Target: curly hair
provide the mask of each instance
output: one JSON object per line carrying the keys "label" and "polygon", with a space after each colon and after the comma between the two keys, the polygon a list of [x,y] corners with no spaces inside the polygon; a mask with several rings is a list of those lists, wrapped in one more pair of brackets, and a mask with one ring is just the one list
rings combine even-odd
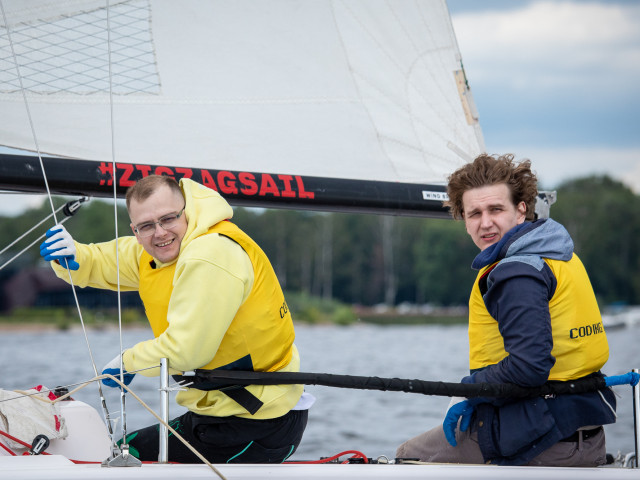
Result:
{"label": "curly hair", "polygon": [[180,187],[177,181],[172,177],[161,175],[149,175],[139,180],[126,191],[126,204],[128,211],[132,200],[143,201],[150,197],[155,192],[158,187],[165,185],[175,192],[183,195]]}
{"label": "curly hair", "polygon": [[501,156],[481,154],[470,163],[463,166],[448,177],[447,192],[450,200],[444,202],[444,206],[449,208],[450,213],[454,219],[460,220],[464,218],[464,214],[462,196],[468,190],[503,183],[509,187],[512,203],[516,205],[523,201],[526,205],[526,220],[535,220],[535,204],[538,191],[536,175],[531,171],[531,163],[528,159],[518,163],[514,163],[512,154],[506,154]]}

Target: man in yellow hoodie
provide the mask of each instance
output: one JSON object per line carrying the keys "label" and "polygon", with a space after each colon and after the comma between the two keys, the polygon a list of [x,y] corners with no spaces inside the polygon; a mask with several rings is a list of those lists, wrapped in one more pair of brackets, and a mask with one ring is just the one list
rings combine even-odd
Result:
{"label": "man in yellow hoodie", "polygon": [[[61,224],[49,230],[40,252],[61,279],[68,280],[68,267],[75,285],[116,290],[118,281],[116,246],[118,253],[120,287],[122,291],[138,290],[155,338],[138,343],[113,359],[102,371],[119,377],[122,364],[125,383],[129,383],[137,371],[146,376],[158,375],[159,360],[167,357],[172,373],[216,369],[264,371],[299,371],[300,360],[294,342],[294,327],[283,293],[269,260],[257,244],[229,220],[233,213],[229,204],[216,192],[188,179],[177,182],[172,177],[152,175],[140,180],[127,191],[126,202],[134,235],[103,243],[86,245],[75,242]],[[307,422],[307,410],[313,399],[303,393],[303,385],[252,385],[244,388],[207,391],[189,388],[177,394],[176,401],[188,409],[187,413],[173,420],[170,424],[212,463],[281,463],[297,449]],[[157,426],[153,425],[127,435],[128,451],[144,462],[158,460]],[[188,463],[199,461],[195,455],[173,436],[169,436],[169,461]],[[103,383],[117,388],[116,382],[107,378]]]}

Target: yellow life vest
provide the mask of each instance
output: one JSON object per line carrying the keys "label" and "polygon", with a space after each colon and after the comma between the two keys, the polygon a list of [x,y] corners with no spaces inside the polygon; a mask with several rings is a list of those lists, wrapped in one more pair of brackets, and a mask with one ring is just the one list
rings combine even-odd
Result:
{"label": "yellow life vest", "polygon": [[[276,371],[288,365],[292,356],[292,348],[295,335],[292,319],[282,291],[274,271],[266,255],[254,241],[234,224],[228,221],[222,221],[210,228],[205,235],[217,233],[228,237],[240,245],[249,256],[254,269],[254,281],[252,289],[248,297],[238,310],[211,362],[201,368],[205,369],[224,368],[252,369],[256,371]],[[172,291],[176,263],[160,268],[154,268],[153,258],[144,251],[139,262],[140,274],[140,282],[139,293],[144,305],[154,336],[157,337],[168,328],[167,313]],[[211,322],[215,322],[215,312],[212,312]]]}
{"label": "yellow life vest", "polygon": [[[562,381],[576,379],[597,371],[606,363],[609,353],[608,344],[597,303],[586,271],[578,256],[574,254],[570,261],[543,259],[552,271],[557,281],[556,290],[549,304],[553,342],[552,355],[556,360],[555,364],[550,373],[549,380]],[[498,323],[489,313],[483,300],[479,285],[481,278],[498,264],[494,263],[480,270],[472,290],[469,303],[469,321],[470,367],[472,371],[498,363],[509,354],[505,350],[503,339],[498,328]]]}

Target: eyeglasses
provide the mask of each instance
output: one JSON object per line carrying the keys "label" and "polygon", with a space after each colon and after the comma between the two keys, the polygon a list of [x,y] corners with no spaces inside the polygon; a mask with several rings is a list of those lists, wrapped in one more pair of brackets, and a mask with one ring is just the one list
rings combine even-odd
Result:
{"label": "eyeglasses", "polygon": [[173,228],[177,227],[179,218],[181,217],[184,212],[186,205],[179,213],[166,215],[156,222],[149,222],[138,225],[134,227],[134,231],[141,237],[146,237],[151,236],[155,233],[156,229],[156,224],[165,230],[169,230]]}

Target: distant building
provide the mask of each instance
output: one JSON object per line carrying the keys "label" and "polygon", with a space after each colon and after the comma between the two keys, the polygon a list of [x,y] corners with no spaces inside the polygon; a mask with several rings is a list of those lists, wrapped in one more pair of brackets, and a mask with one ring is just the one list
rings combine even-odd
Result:
{"label": "distant building", "polygon": [[[46,266],[25,268],[8,272],[0,277],[0,311],[7,313],[21,307],[75,307],[76,304],[71,286],[56,276],[50,267]],[[117,308],[118,304],[117,292],[92,288],[80,288],[76,286],[75,290],[81,307],[86,308]],[[137,292],[121,292],[121,304],[123,308],[144,308]]]}

